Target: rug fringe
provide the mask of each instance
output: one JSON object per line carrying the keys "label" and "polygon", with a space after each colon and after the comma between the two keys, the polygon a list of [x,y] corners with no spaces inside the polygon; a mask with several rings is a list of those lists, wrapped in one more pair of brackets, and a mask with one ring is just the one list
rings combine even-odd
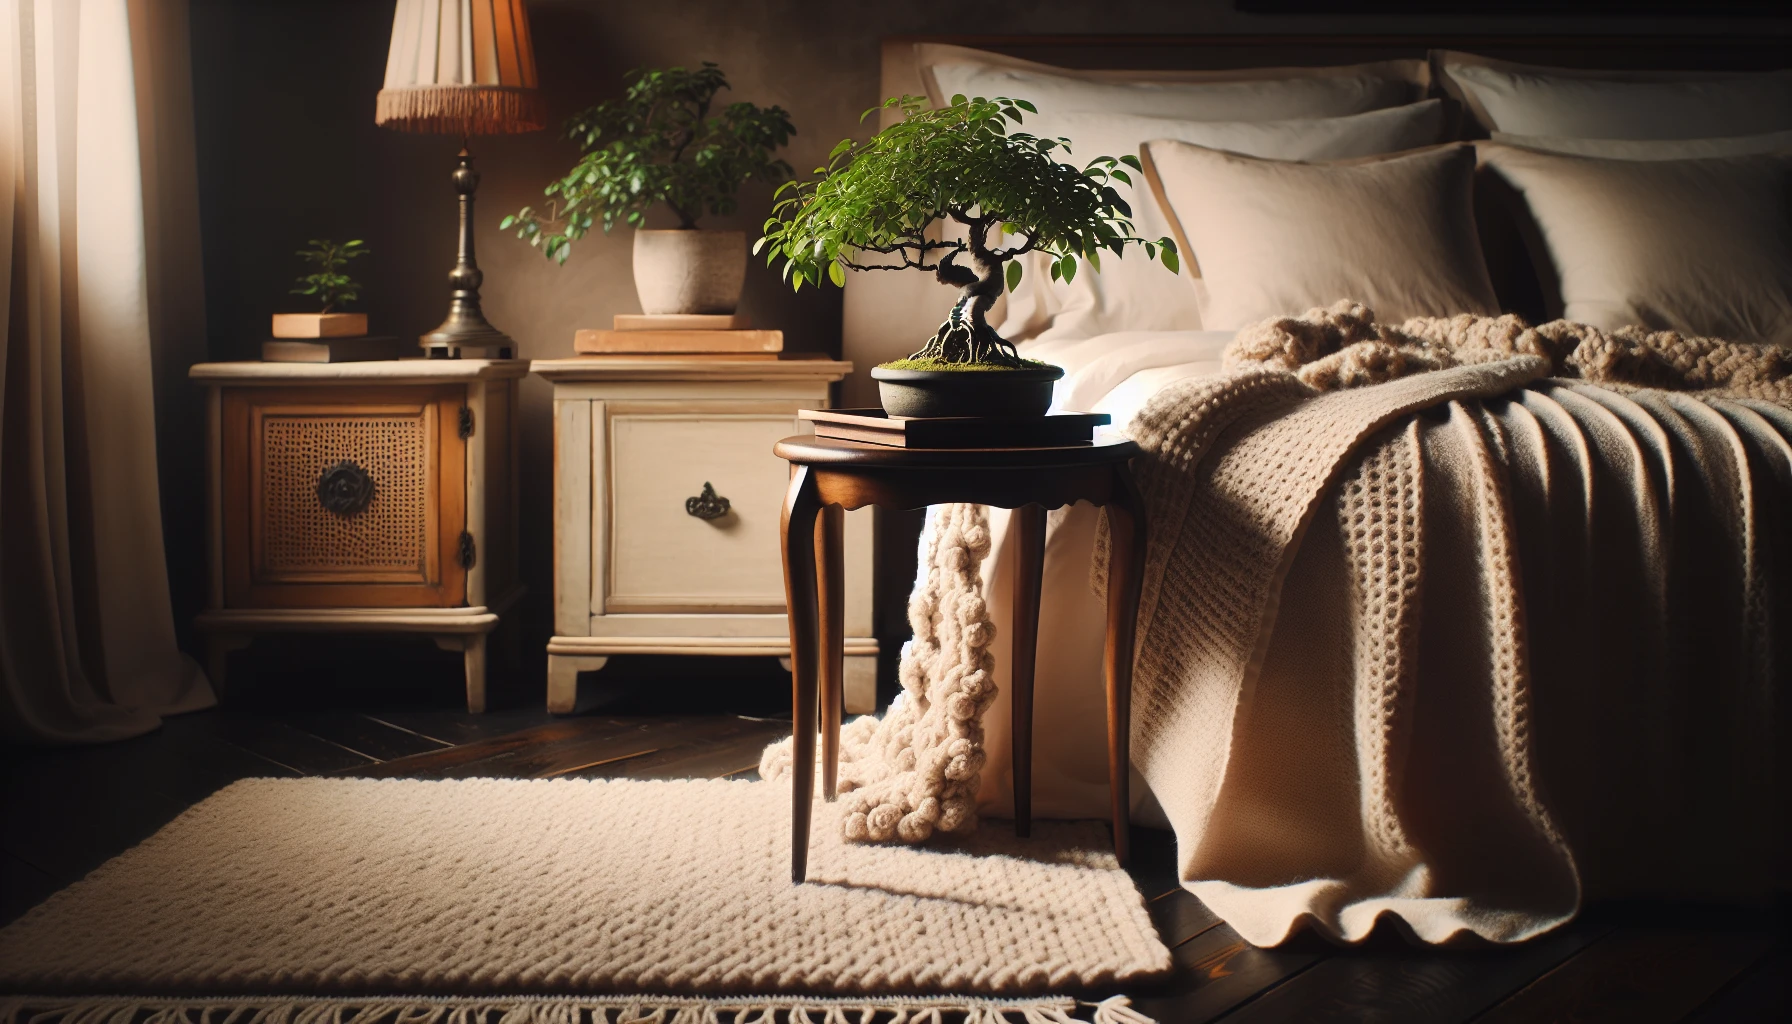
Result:
{"label": "rug fringe", "polygon": [[780,996],[751,996],[713,999],[634,995],[590,997],[228,997],[192,998],[104,997],[0,997],[0,1024],[1155,1024],[1153,1019],[1132,1008],[1127,997],[1115,995],[1094,1004],[1063,996],[1030,999],[936,998],[819,998]]}

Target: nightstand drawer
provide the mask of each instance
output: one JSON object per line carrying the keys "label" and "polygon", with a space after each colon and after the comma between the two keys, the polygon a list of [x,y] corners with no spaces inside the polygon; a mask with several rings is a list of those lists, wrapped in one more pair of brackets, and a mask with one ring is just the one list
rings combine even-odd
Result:
{"label": "nightstand drawer", "polygon": [[[771,452],[774,442],[803,429],[794,416],[798,403],[776,402],[718,403],[708,407],[690,403],[610,402],[606,409],[609,507],[593,510],[609,521],[600,534],[607,546],[608,578],[596,613],[783,613],[784,599],[779,528],[789,468]],[[715,501],[706,501],[705,486],[712,488]]]}

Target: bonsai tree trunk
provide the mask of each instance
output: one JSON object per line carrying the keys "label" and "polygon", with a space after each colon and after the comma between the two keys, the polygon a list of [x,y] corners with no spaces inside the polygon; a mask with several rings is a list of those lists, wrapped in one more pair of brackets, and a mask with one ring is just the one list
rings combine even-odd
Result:
{"label": "bonsai tree trunk", "polygon": [[[987,245],[987,225],[980,220],[970,222],[968,250],[954,251],[940,259],[935,277],[942,283],[960,287],[960,298],[936,333],[923,348],[910,355],[910,359],[932,359],[950,363],[1021,367],[1026,365],[1011,343],[999,335],[986,323],[986,313],[1003,291],[1005,258],[997,256]],[[968,251],[974,270],[957,264],[955,259],[964,251]]]}

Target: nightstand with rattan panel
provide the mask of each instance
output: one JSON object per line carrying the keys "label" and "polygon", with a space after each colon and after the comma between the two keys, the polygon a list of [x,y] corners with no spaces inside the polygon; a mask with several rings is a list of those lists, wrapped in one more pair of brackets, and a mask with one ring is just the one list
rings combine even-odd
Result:
{"label": "nightstand with rattan panel", "polygon": [[196,623],[207,636],[213,685],[224,686],[228,654],[262,632],[421,632],[464,657],[468,710],[484,710],[487,638],[518,599],[516,500],[517,387],[529,364],[522,360],[406,360],[325,364],[248,362],[199,364],[189,374],[208,389],[208,479],[209,601]]}

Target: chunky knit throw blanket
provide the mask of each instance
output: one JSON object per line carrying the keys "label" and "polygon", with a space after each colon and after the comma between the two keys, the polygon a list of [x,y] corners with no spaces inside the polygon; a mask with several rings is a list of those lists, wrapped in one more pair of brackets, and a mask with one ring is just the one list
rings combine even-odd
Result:
{"label": "chunky knit throw blanket", "polygon": [[[1166,387],[1128,427],[1146,453],[1134,464],[1152,523],[1135,662],[1133,759],[1177,831],[1184,882],[1253,943],[1276,943],[1305,922],[1354,941],[1391,913],[1429,942],[1471,932],[1496,941],[1518,941],[1569,919],[1586,889],[1624,893],[1648,887],[1640,879],[1684,864],[1636,855],[1652,829],[1776,802],[1775,701],[1774,625],[1792,626],[1784,595],[1792,586],[1773,495],[1792,495],[1792,352],[1677,335],[1467,316],[1382,325],[1364,307],[1346,303],[1243,329],[1225,353],[1226,373]],[[855,721],[843,742],[849,839],[913,841],[972,822],[992,636],[977,566],[990,541],[980,509],[946,505],[930,518],[902,666],[903,693],[883,721]],[[1712,888],[1746,888],[1784,854],[1767,839],[1705,858]],[[1679,752],[1728,749],[1714,775],[1722,798],[1649,768],[1650,750],[1677,743]],[[1691,687],[1719,708],[1677,723]],[[1544,753],[1538,751],[1538,705],[1555,710]],[[788,751],[772,748],[761,771],[788,770]],[[1635,692],[1588,694],[1615,679]],[[1521,571],[1519,549],[1548,552]]]}
{"label": "chunky knit throw blanket", "polygon": [[[991,548],[986,512],[980,505],[953,504],[932,508],[922,536],[918,579],[908,606],[914,638],[903,646],[899,672],[903,690],[881,721],[866,716],[847,724],[842,731],[839,789],[849,801],[841,826],[847,840],[921,842],[937,830],[967,832],[976,826],[976,795],[985,758],[981,717],[996,694],[991,675],[995,631],[983,598],[980,565]],[[792,760],[789,740],[770,745],[762,757],[761,774],[768,779],[786,777]]]}

